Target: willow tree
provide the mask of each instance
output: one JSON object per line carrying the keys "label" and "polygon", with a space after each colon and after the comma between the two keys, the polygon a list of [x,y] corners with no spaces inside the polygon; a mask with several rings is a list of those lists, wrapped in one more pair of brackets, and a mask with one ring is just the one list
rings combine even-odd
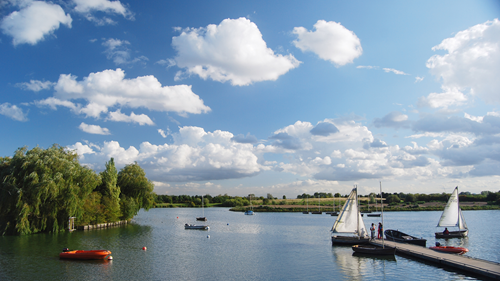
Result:
{"label": "willow tree", "polygon": [[106,222],[111,222],[118,221],[121,216],[120,209],[120,195],[121,191],[117,184],[118,173],[113,158],[111,158],[109,162],[106,163],[106,169],[102,172],[100,174],[102,182],[96,189],[101,195],[101,203],[104,207],[105,213],[104,212]]}
{"label": "willow tree", "polygon": [[56,232],[65,228],[69,217],[80,218],[83,214],[84,200],[100,183],[100,177],[91,170],[79,164],[77,154],[58,145],[54,145],[46,150],[36,147],[28,151],[25,147],[17,150],[12,158],[6,158],[0,159],[1,178],[0,193],[2,197],[0,201],[0,224],[2,234],[27,234],[45,231]]}
{"label": "willow tree", "polygon": [[122,219],[129,219],[135,215],[142,208],[148,210],[153,206],[155,199],[155,194],[153,193],[154,185],[147,177],[143,169],[136,163],[127,165],[118,173],[117,185],[120,187],[121,193],[121,199],[120,203],[122,215]]}

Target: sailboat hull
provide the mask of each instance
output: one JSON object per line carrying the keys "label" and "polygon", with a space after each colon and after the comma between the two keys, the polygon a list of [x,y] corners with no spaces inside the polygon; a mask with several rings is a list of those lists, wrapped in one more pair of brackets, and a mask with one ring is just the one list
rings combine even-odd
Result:
{"label": "sailboat hull", "polygon": [[365,244],[369,244],[369,238],[367,237],[344,236],[332,236],[332,246],[337,245],[345,245],[347,246]]}
{"label": "sailboat hull", "polygon": [[445,234],[442,232],[436,232],[435,235],[436,238],[463,238],[468,236],[468,230],[461,230],[459,231],[450,231],[449,234]]}

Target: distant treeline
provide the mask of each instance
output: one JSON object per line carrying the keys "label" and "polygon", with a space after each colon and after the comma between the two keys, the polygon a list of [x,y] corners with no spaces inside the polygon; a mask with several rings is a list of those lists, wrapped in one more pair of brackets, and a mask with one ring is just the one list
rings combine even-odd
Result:
{"label": "distant treeline", "polygon": [[[206,207],[210,204],[216,204],[217,206],[226,207],[246,206],[250,205],[249,198],[240,197],[236,196],[222,195],[212,196],[208,194],[203,196],[199,195],[194,196],[184,195],[156,195],[156,203],[179,204],[183,204],[194,207],[195,206],[202,206],[202,196],[203,198],[203,203]],[[257,200],[260,198],[253,198],[252,196],[252,200]],[[264,197],[261,198],[264,200]]]}
{"label": "distant treeline", "polygon": [[131,219],[142,207],[147,210],[153,206],[155,197],[153,183],[147,179],[144,170],[136,163],[127,165],[118,172],[112,158],[106,164],[106,169],[98,174],[87,167],[80,165],[77,154],[58,145],[54,145],[50,148],[45,150],[38,147],[28,151],[25,147],[17,150],[13,157],[0,157],[0,234],[29,234],[41,232],[58,232],[67,228],[69,217],[75,217],[75,225],[84,225]]}
{"label": "distant treeline", "polygon": [[[383,198],[386,198],[385,202],[389,203],[398,202],[396,203],[403,202],[447,202],[451,194],[444,193],[428,194],[417,194],[405,193],[399,192],[401,193],[382,193]],[[469,192],[460,192],[459,197],[460,202],[488,202],[491,204],[500,204],[500,191],[498,192],[483,191],[481,194],[472,194]],[[374,194],[369,194],[370,197],[374,196]]]}
{"label": "distant treeline", "polygon": [[[265,197],[261,196],[257,197],[253,194],[246,197],[223,195],[212,196],[208,194],[201,196],[202,195],[189,196],[191,195],[157,195],[156,200],[156,204],[167,204],[189,206],[193,207],[202,205],[202,197],[204,201],[204,206],[214,205],[224,207],[250,206],[250,197],[253,204],[266,205],[271,205],[296,204],[305,205],[304,199],[309,198],[346,198],[348,195],[335,194],[329,193],[316,192],[312,195],[304,193],[297,196],[297,199],[303,199],[299,202],[292,201],[295,199],[287,200],[285,195],[282,199],[278,199],[270,194]],[[451,194],[442,193],[438,194],[422,194],[400,193],[381,193],[384,199],[384,203],[400,203],[404,202],[411,203],[438,202],[447,202]],[[463,192],[458,195],[461,202],[487,202],[490,204],[496,204],[500,205],[500,192],[494,192],[484,191],[480,194],[472,194],[469,192]],[[380,200],[380,196],[374,193],[367,195],[361,195],[360,198],[368,198],[368,201],[362,201],[361,204],[366,204],[366,202],[373,203]]]}

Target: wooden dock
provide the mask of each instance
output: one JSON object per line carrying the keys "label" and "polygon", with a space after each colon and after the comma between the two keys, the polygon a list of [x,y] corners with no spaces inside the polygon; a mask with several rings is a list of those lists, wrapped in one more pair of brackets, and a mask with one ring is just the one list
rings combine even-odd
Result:
{"label": "wooden dock", "polygon": [[[466,255],[461,255],[438,252],[425,247],[403,243],[388,241],[384,241],[385,245],[387,246],[396,248],[396,254],[400,255],[413,257],[430,262],[435,263],[440,266],[450,267],[465,272],[473,273],[473,274],[495,279],[500,279],[500,263],[483,260],[475,258],[468,257]],[[369,243],[376,245],[382,245],[382,240],[376,240]]]}

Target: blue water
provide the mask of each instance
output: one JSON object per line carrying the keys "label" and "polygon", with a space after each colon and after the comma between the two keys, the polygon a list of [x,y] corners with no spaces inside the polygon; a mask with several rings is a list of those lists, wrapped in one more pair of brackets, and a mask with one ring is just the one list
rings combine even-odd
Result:
{"label": "blue water", "polygon": [[[141,211],[128,226],[110,229],[54,234],[42,234],[18,237],[0,237],[0,280],[307,280],[474,280],[478,279],[453,271],[398,256],[392,259],[353,256],[351,247],[331,247],[330,230],[335,218],[328,215],[307,215],[300,213],[257,213],[253,216],[232,212],[225,208],[204,208],[211,231],[185,230],[184,223],[198,223],[194,219],[202,214],[200,209],[179,208],[175,209],[153,209],[148,212]],[[470,230],[469,239],[436,240],[433,236],[441,212],[386,212],[383,217],[386,228],[399,229],[412,235],[427,238],[429,247],[438,241],[446,245],[465,246],[471,251],[466,255],[500,262],[500,247],[496,233],[500,232],[498,222],[500,211],[465,211],[464,215]],[[107,249],[112,251],[113,260],[93,261],[60,260],[58,254],[65,247],[72,249]],[[377,223],[382,219],[366,217],[365,222],[367,227],[373,222]]]}

